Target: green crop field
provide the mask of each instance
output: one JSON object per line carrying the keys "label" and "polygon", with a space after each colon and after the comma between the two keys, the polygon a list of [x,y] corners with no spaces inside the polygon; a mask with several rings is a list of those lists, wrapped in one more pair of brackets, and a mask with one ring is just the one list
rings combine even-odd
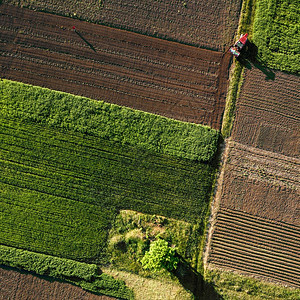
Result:
{"label": "green crop field", "polygon": [[299,41],[300,19],[300,2],[293,0],[284,0],[280,1],[272,0],[256,0],[256,9],[254,23],[254,32],[253,39],[258,48],[259,54],[264,62],[268,64],[269,67],[294,73],[300,73],[300,45]]}
{"label": "green crop field", "polygon": [[[28,95],[16,91],[13,83],[2,87],[0,127],[0,219],[0,243],[6,245],[73,259],[90,262],[102,262],[106,256],[106,243],[108,230],[118,210],[128,209],[185,220],[192,222],[203,220],[207,211],[214,173],[214,168],[206,162],[194,161],[147,150],[142,147],[119,143],[117,134],[111,139],[82,133],[75,130],[71,125],[82,117],[78,109],[76,118],[70,121],[70,129],[48,123],[43,120],[34,119],[32,115],[42,106],[48,113],[51,108],[46,109],[42,102],[45,92],[49,93],[46,100],[55,98],[56,92],[42,89],[34,94],[39,106],[28,105]],[[106,127],[96,129],[101,132],[107,130]],[[33,87],[22,85],[25,90]],[[67,107],[68,100],[63,103]],[[114,122],[119,121],[115,117]]]}
{"label": "green crop field", "polygon": [[160,116],[107,103],[100,101],[95,101],[84,97],[76,96],[61,92],[52,91],[48,89],[28,85],[7,80],[0,80],[0,109],[2,116],[15,117],[20,120],[33,122],[48,125],[55,128],[61,128],[117,142],[123,145],[129,145],[153,152],[165,154],[193,160],[206,161],[211,161],[216,153],[219,133],[217,131],[206,126],[178,121]]}

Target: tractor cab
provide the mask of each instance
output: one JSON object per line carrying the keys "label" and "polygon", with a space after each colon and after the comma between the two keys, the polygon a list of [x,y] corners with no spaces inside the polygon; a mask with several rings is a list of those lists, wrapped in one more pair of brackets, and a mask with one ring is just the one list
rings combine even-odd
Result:
{"label": "tractor cab", "polygon": [[239,39],[234,45],[230,47],[230,51],[235,57],[239,57],[241,53],[242,48],[246,45],[248,37],[248,33],[244,34],[242,34]]}

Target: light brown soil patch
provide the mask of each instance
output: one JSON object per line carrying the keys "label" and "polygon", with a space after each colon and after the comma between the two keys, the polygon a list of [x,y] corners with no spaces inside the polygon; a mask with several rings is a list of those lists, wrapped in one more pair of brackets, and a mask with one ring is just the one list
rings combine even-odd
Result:
{"label": "light brown soil patch", "polygon": [[283,223],[275,222],[259,218],[248,213],[244,213],[238,210],[222,209],[217,216],[218,220],[213,236],[213,241],[209,258],[209,262],[211,265],[227,269],[236,270],[244,274],[253,275],[264,279],[271,280],[287,285],[300,288],[300,277],[299,273],[300,263],[300,256],[299,252],[300,244],[299,227]]}
{"label": "light brown soil patch", "polygon": [[300,189],[300,174],[299,172],[300,160],[246,146],[232,141],[228,146],[230,148],[225,168],[225,174],[222,187],[221,202],[220,204],[221,208],[228,208],[245,212],[263,218],[271,220],[300,226],[300,213],[299,209]]}
{"label": "light brown soil patch", "polygon": [[[138,109],[185,121],[209,125],[216,129],[220,129],[225,102],[230,56],[221,53],[165,41],[107,27],[19,8],[13,6],[1,5],[0,10],[2,14],[0,21],[0,37],[2,45],[0,51],[0,76],[9,79],[42,86]],[[72,30],[72,26],[76,26],[91,47]]]}
{"label": "light brown soil patch", "polygon": [[283,154],[289,156],[300,158],[300,77],[295,75],[286,74],[282,72],[275,72],[275,80],[264,80],[264,75],[259,69],[254,69],[246,72],[244,81],[238,101],[237,106],[236,118],[232,135],[234,140],[243,144]]}
{"label": "light brown soil patch", "polygon": [[79,287],[70,284],[57,281],[47,280],[27,273],[23,273],[10,269],[0,267],[0,300],[25,300],[23,299],[31,300],[64,300],[68,299],[77,300],[103,300],[116,299],[116,298],[105,296],[99,296],[88,292]]}

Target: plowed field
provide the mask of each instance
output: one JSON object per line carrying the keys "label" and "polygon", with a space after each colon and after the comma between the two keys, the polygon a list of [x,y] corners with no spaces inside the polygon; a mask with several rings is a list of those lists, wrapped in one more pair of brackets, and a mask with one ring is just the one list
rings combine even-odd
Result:
{"label": "plowed field", "polygon": [[264,76],[261,71],[256,69],[246,72],[245,79],[237,106],[236,120],[232,135],[234,140],[244,144],[294,157],[300,158],[300,77],[295,75],[286,74],[281,72],[275,72],[275,81],[270,81],[263,80]]}
{"label": "plowed field", "polygon": [[248,147],[234,142],[229,144],[229,152],[225,168],[225,174],[223,183],[220,207],[222,207],[239,210],[264,218],[300,226],[299,202],[297,200],[300,196],[300,174],[299,172],[300,160],[277,154],[272,152],[260,150],[252,147]]}
{"label": "plowed field", "polygon": [[200,2],[196,0],[183,1],[173,0],[157,0],[153,1],[141,0],[137,1],[133,0],[102,0],[103,7],[99,4],[99,0],[61,0],[37,0],[33,1],[27,0],[20,1],[12,0],[5,0],[2,2],[22,5],[34,9],[46,11],[61,15],[76,17],[82,19],[128,30],[194,45],[222,50],[232,42],[238,23],[240,12],[241,1],[208,0]]}
{"label": "plowed field", "polygon": [[210,232],[211,246],[208,261],[210,265],[237,271],[300,288],[300,282],[299,272],[300,266],[300,208],[299,204],[300,194],[300,95],[300,77],[275,71],[275,81],[264,80],[264,75],[258,68],[246,72],[240,96],[238,100],[236,116],[232,137],[233,141],[228,142],[224,159],[223,174],[220,176],[215,208],[216,214],[212,220],[213,227]]}
{"label": "plowed field", "polygon": [[68,299],[77,300],[103,300],[116,299],[116,298],[105,296],[99,296],[85,291],[79,287],[67,283],[44,279],[24,272],[20,273],[14,270],[6,268],[0,268],[0,300],[6,300],[10,299],[19,300],[25,300],[23,299],[32,300],[36,299],[51,300],[64,300]]}
{"label": "plowed field", "polygon": [[299,252],[300,244],[299,227],[284,223],[277,222],[275,223],[269,220],[259,218],[248,213],[244,213],[240,211],[226,209],[222,209],[217,217],[217,225],[214,231],[210,260],[209,262],[219,267],[237,270],[243,273],[270,279],[299,288],[300,286],[300,277],[299,273],[300,263],[300,256]]}
{"label": "plowed field", "polygon": [[225,165],[225,173],[219,198],[221,199],[212,236],[211,252],[208,262],[219,267],[233,269],[246,274],[254,275],[300,288],[300,279],[298,271],[300,267],[300,257],[298,249],[300,248],[300,216],[299,212],[300,184],[299,172],[300,160],[232,142],[229,146],[229,151]]}
{"label": "plowed field", "polygon": [[[1,77],[33,84],[122,105],[150,112],[185,121],[204,124],[219,130],[224,107],[230,57],[219,52],[206,50],[148,37],[103,26],[37,12],[12,6],[0,5],[0,33],[1,47],[0,51]],[[72,30],[72,25],[77,27],[81,37]]]}

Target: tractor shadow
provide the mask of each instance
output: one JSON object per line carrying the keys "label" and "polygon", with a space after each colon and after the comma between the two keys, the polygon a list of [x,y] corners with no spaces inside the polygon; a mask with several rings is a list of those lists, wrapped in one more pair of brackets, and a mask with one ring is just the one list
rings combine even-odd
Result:
{"label": "tractor shadow", "polygon": [[191,292],[196,300],[221,300],[224,298],[220,295],[219,295],[212,285],[206,282],[201,274],[191,267],[187,261],[186,261],[180,256],[180,260],[177,269],[172,273],[176,276],[183,287]]}
{"label": "tractor shadow", "polygon": [[264,78],[267,80],[274,80],[275,78],[275,73],[261,61],[259,56],[258,53],[258,48],[254,43],[247,40],[247,42],[244,48],[242,49],[241,54],[237,59],[238,61],[248,69],[252,69],[252,67],[259,69],[262,73],[264,73],[266,77]]}

